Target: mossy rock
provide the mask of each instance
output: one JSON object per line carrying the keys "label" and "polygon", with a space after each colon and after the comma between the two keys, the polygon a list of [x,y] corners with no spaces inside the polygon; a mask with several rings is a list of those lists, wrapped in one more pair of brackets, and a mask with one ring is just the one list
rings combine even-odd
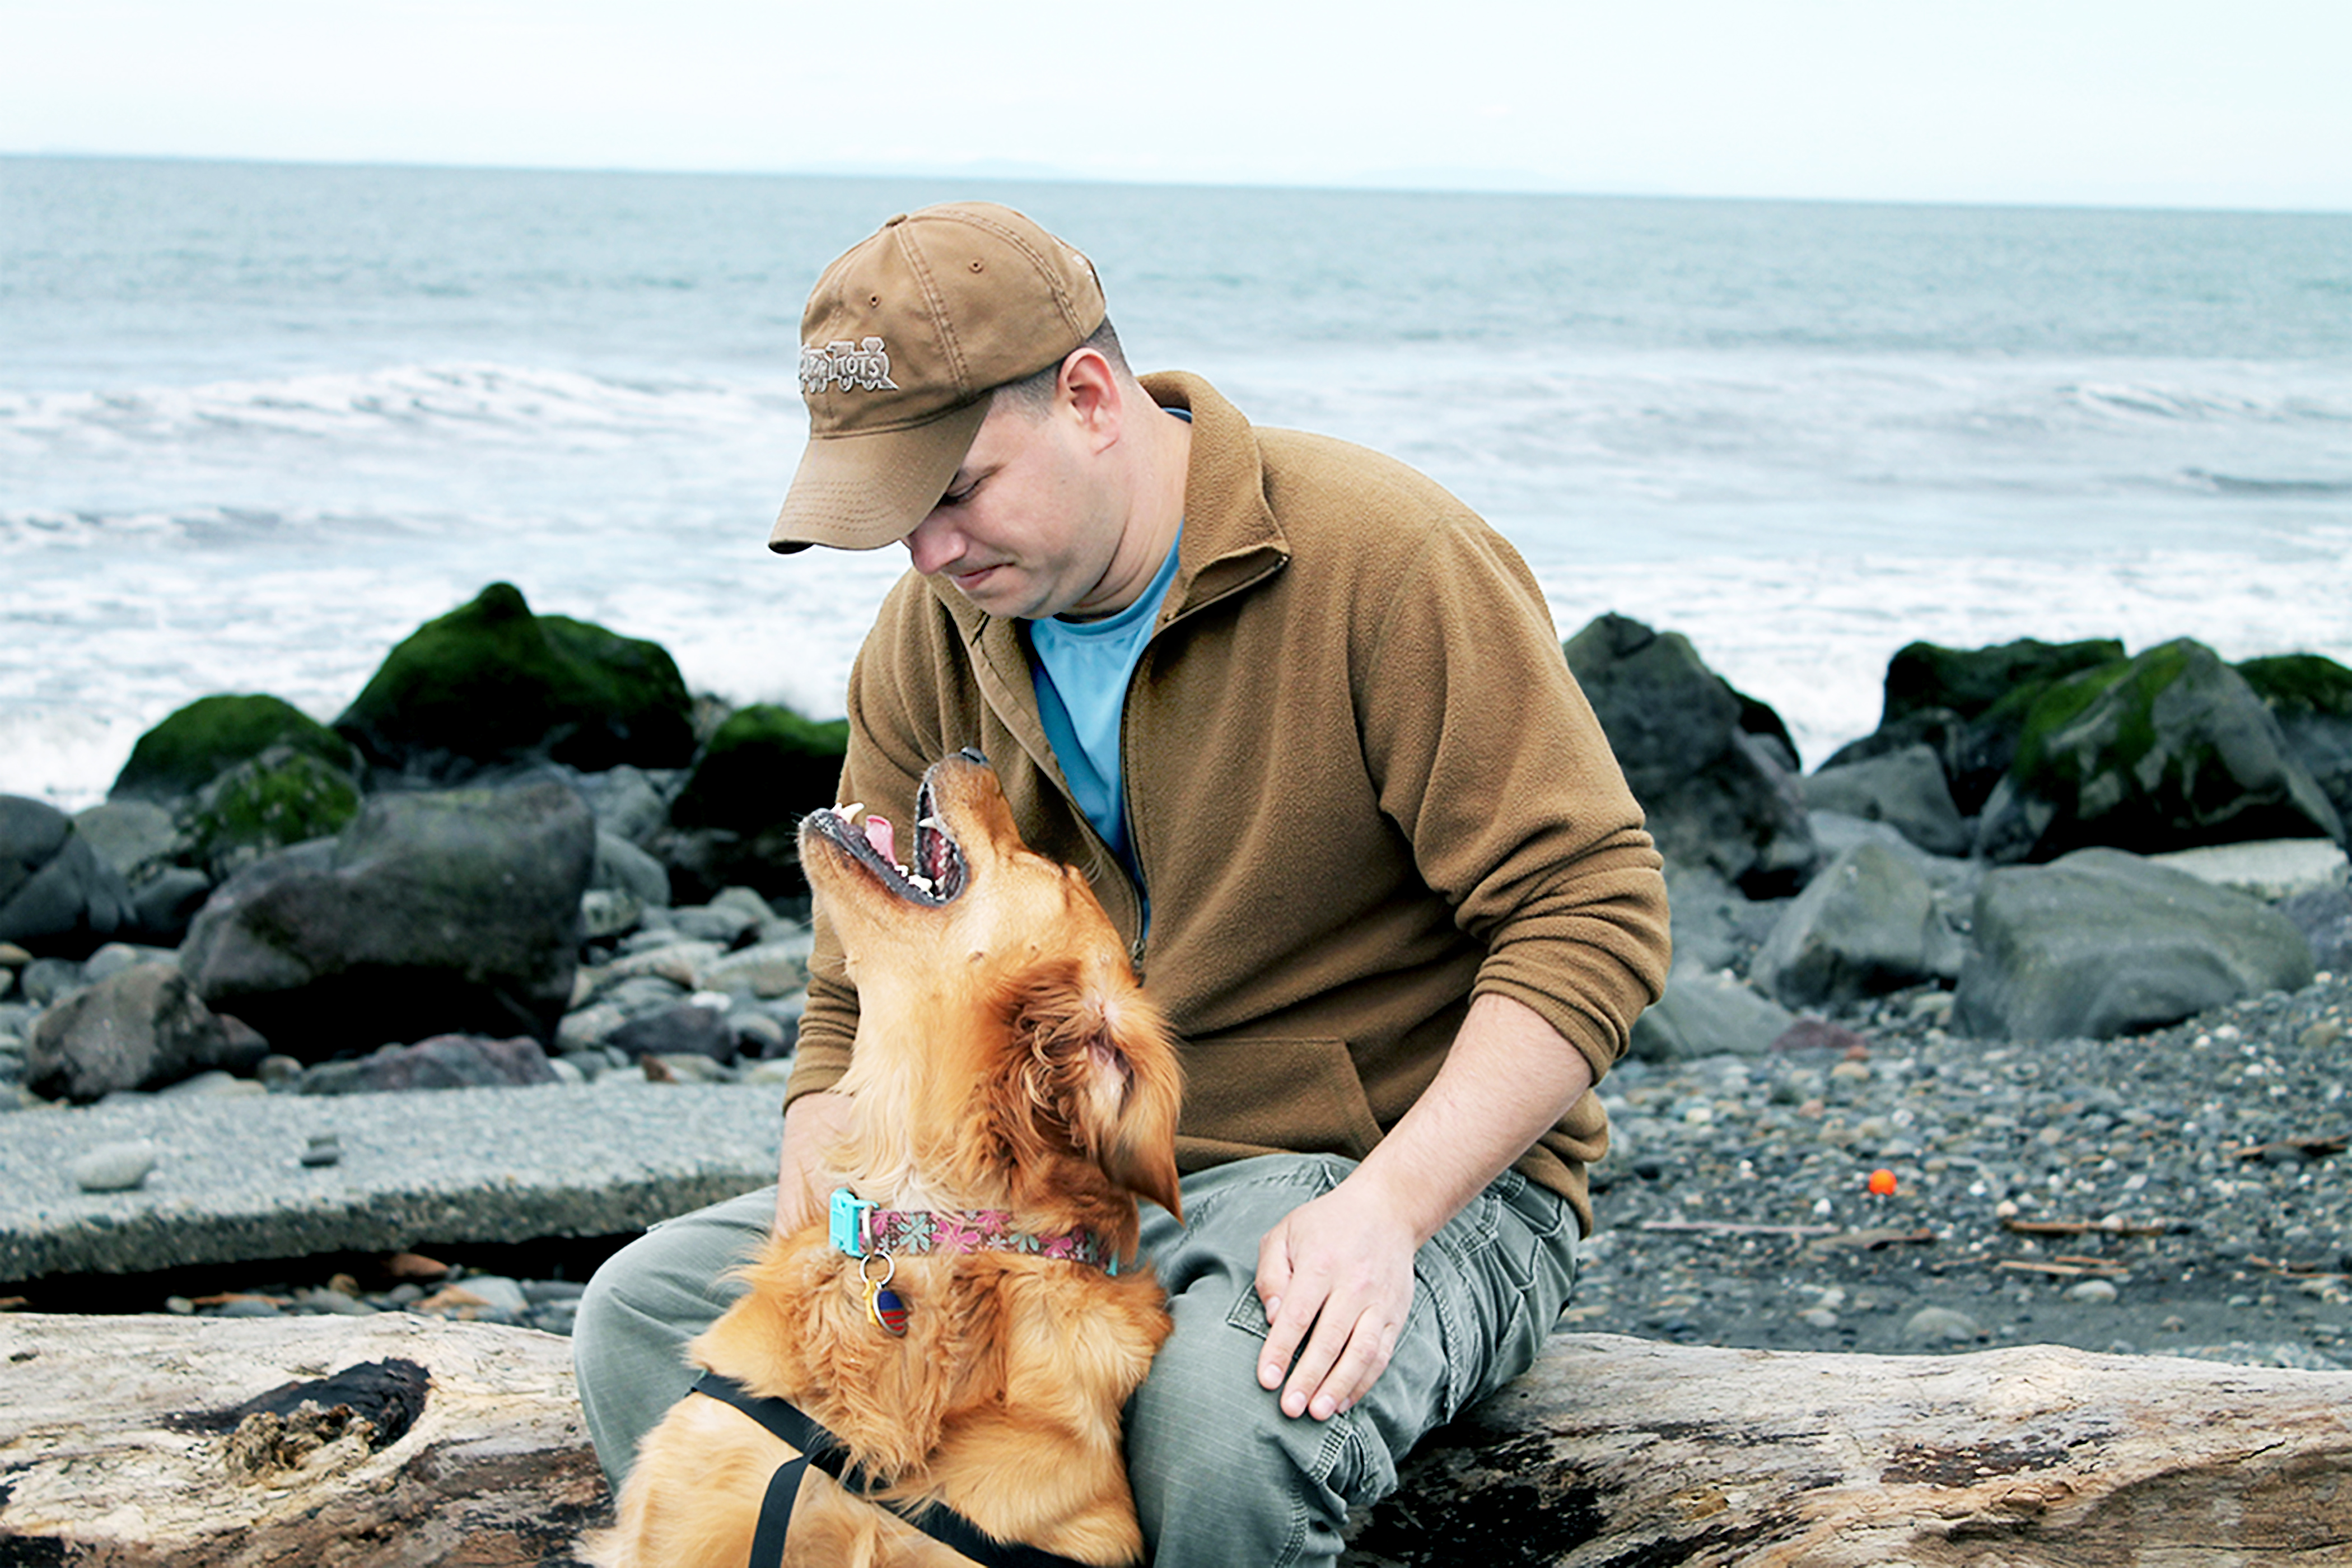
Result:
{"label": "mossy rock", "polygon": [[277,747],[223,773],[202,792],[182,824],[183,859],[208,873],[216,882],[274,850],[337,834],[360,812],[361,795],[350,775],[291,747]]}
{"label": "mossy rock", "polygon": [[808,890],[797,859],[797,824],[809,812],[833,804],[849,734],[846,720],[816,721],[780,705],[758,704],[737,710],[718,728],[671,809],[669,856],[684,896],[703,897],[730,885],[749,886],[769,898],[797,898]]}
{"label": "mossy rock", "polygon": [[1978,847],[1996,860],[2046,860],[2084,847],[2109,847],[2146,854],[2271,837],[2333,837],[2341,831],[2340,818],[2308,770],[2291,753],[2278,721],[2243,678],[2201,643],[2180,639],[2054,682],[2032,702],[2025,717],[2010,772],[1986,809]]}
{"label": "mossy rock", "polygon": [[2285,717],[2318,717],[2352,721],[2352,670],[2323,655],[2295,654],[2249,659],[2234,667],[2273,712]]}
{"label": "mossy rock", "polygon": [[753,704],[735,711],[718,729],[670,810],[676,826],[752,833],[780,823],[796,824],[807,812],[833,803],[847,744],[848,721],[816,721],[778,704]]}
{"label": "mossy rock", "polygon": [[1892,657],[1885,679],[1881,727],[1889,727],[1914,712],[1942,709],[1971,721],[1992,715],[1996,709],[2018,713],[2053,681],[2124,658],[2124,645],[2116,639],[2090,639],[2056,645],[2030,638],[1973,649],[1958,649],[1921,641],[1907,645]]}
{"label": "mossy rock", "polygon": [[497,768],[550,760],[593,773],[625,763],[654,769],[682,767],[693,755],[692,703],[675,662],[662,647],[563,616],[533,615],[517,587],[494,582],[469,604],[425,625],[398,645],[333,727],[354,743],[371,764],[419,782],[455,783]]}
{"label": "mossy rock", "polygon": [[2235,668],[2280,722],[2290,752],[2310,772],[2346,825],[2345,841],[2352,847],[2352,669],[2320,655],[2294,654],[2245,661]]}
{"label": "mossy rock", "polygon": [[221,695],[205,697],[181,709],[142,735],[110,791],[110,798],[173,803],[196,793],[222,773],[276,747],[289,747],[344,773],[353,773],[360,760],[350,742],[278,698],[264,694]]}
{"label": "mossy rock", "polygon": [[1876,731],[1841,749],[1825,766],[1854,763],[1925,744],[1942,764],[1956,808],[1965,816],[1977,816],[2011,764],[2028,710],[2053,681],[2124,658],[2124,646],[2112,638],[2058,644],[2022,639],[1969,650],[1915,641],[1891,658],[1885,679],[1882,717]]}

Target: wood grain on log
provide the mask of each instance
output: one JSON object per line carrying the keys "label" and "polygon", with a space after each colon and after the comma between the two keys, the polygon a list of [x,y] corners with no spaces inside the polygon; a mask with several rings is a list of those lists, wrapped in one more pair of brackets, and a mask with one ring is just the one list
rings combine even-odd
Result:
{"label": "wood grain on log", "polygon": [[[1551,1564],[1565,1568],[2205,1568],[2352,1564],[2352,1376],[2033,1348],[1932,1357],[1803,1354],[1679,1346],[1605,1335],[1559,1335],[1536,1370],[1424,1444],[1395,1496],[1360,1519],[1346,1562],[1362,1568]],[[530,1331],[414,1318],[245,1320],[0,1315],[0,1563],[197,1568],[568,1565],[577,1535],[606,1516],[609,1500],[579,1420],[567,1341]]]}
{"label": "wood grain on log", "polygon": [[1533,1372],[1426,1442],[1406,1468],[1401,1490],[1357,1530],[1350,1561],[1363,1565],[1547,1564],[1563,1568],[2221,1568],[2236,1563],[2299,1568],[2352,1563],[2352,1373],[2314,1373],[2031,1347],[1939,1357],[1880,1357],[1685,1347],[1607,1335],[1561,1335]]}

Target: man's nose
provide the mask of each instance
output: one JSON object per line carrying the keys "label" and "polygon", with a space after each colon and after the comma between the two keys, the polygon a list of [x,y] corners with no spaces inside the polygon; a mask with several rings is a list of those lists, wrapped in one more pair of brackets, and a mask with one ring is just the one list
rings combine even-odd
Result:
{"label": "man's nose", "polygon": [[924,519],[903,541],[916,572],[924,575],[936,575],[940,570],[952,562],[961,552],[961,540],[935,510]]}

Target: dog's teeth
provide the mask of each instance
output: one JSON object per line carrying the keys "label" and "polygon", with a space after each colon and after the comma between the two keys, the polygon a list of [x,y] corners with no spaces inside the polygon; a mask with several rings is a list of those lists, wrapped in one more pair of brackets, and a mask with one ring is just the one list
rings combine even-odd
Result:
{"label": "dog's teeth", "polygon": [[941,818],[935,815],[922,817],[916,826],[919,827],[935,831],[943,831],[946,826]]}
{"label": "dog's teeth", "polygon": [[837,805],[833,808],[836,816],[846,821],[855,821],[857,815],[864,810],[862,801]]}
{"label": "dog's teeth", "polygon": [[906,875],[910,885],[928,894],[934,892],[934,885],[929,878],[910,872]]}

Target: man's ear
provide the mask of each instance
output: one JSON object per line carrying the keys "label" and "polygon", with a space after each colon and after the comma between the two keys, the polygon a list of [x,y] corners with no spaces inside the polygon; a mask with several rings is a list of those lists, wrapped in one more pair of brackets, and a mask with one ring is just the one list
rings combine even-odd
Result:
{"label": "man's ear", "polygon": [[1114,368],[1099,349],[1081,346],[1065,358],[1057,380],[1057,400],[1067,407],[1091,438],[1098,450],[1116,442],[1128,408],[1125,390]]}

